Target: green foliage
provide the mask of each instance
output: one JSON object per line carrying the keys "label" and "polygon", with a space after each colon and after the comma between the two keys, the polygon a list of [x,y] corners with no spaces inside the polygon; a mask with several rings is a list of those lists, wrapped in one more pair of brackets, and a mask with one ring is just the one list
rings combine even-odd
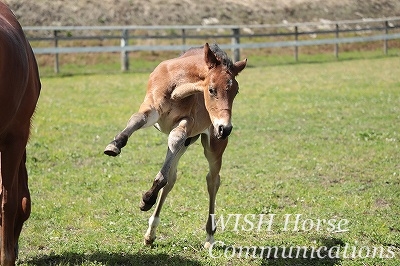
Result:
{"label": "green foliage", "polygon": [[[160,168],[166,152],[166,136],[151,128],[138,131],[131,138],[119,157],[113,159],[102,154],[103,149],[124,126],[132,113],[137,110],[144,96],[148,73],[124,73],[48,76],[42,78],[43,88],[28,149],[28,165],[33,206],[31,217],[25,224],[20,241],[20,265],[397,265],[399,261],[400,233],[400,164],[399,143],[400,99],[398,67],[398,57],[336,62],[249,67],[238,77],[240,92],[235,101],[233,113],[234,127],[226,153],[221,174],[222,182],[217,198],[217,216],[233,214],[276,214],[272,230],[234,230],[232,222],[225,230],[217,229],[216,240],[225,243],[214,250],[214,254],[221,257],[213,260],[202,246],[205,236],[204,226],[207,218],[208,200],[205,179],[208,165],[203,156],[200,142],[195,143],[181,159],[178,172],[178,179],[164,206],[155,246],[151,248],[142,244],[150,213],[141,213],[138,206],[142,193],[149,189],[153,178]],[[344,248],[346,244],[358,247],[396,247],[396,259],[366,258],[312,259],[224,258],[225,247],[256,246],[305,246],[308,250],[320,246]],[[283,229],[286,214],[301,214],[301,220],[311,219],[315,222],[322,219],[349,220],[345,232],[332,232],[327,228],[294,231]]]}

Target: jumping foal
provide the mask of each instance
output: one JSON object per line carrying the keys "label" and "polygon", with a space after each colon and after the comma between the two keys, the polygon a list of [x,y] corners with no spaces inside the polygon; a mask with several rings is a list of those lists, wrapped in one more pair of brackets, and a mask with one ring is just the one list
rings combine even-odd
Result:
{"label": "jumping foal", "polygon": [[[117,135],[111,143],[105,148],[104,153],[111,156],[117,156],[125,145],[132,133],[141,128],[145,128],[153,125],[162,132],[168,135],[168,148],[164,164],[155,178],[152,187],[143,196],[140,207],[142,211],[147,211],[156,203],[158,194],[161,189],[161,194],[153,214],[149,220],[149,227],[144,238],[145,244],[152,244],[156,237],[156,228],[160,221],[159,215],[163,204],[168,194],[173,187],[177,177],[177,167],[179,159],[184,153],[189,145],[196,141],[200,135],[205,155],[209,164],[209,172],[206,179],[209,196],[209,214],[213,214],[215,210],[215,199],[220,183],[220,178],[219,174],[222,162],[222,156],[228,142],[227,138],[230,134],[232,129],[231,118],[233,101],[240,88],[235,78],[246,66],[247,59],[233,63],[223,51],[215,44],[210,46],[206,43],[203,47],[190,49],[178,58],[167,60],[160,63],[151,74],[148,83],[147,92],[138,112],[133,114],[129,120],[125,129]],[[209,247],[213,243],[215,228],[209,215],[206,226],[207,236],[205,247]]]}

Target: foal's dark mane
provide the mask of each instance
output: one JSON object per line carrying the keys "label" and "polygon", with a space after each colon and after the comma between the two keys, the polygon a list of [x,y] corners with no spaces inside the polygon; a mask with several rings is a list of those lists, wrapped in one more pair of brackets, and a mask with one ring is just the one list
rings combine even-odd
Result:
{"label": "foal's dark mane", "polygon": [[[232,68],[233,64],[232,60],[229,57],[226,52],[221,49],[216,43],[214,43],[209,45],[211,51],[212,51],[219,61],[221,61],[224,66],[228,69],[230,70]],[[205,47],[203,46],[199,47],[192,47],[182,54],[183,55],[193,50],[203,49]]]}
{"label": "foal's dark mane", "polygon": [[231,69],[233,65],[233,63],[231,59],[228,56],[225,51],[221,50],[219,46],[216,44],[214,43],[210,45],[210,48],[213,53],[214,53],[217,58],[217,59],[221,61],[223,65],[227,67],[227,69]]}

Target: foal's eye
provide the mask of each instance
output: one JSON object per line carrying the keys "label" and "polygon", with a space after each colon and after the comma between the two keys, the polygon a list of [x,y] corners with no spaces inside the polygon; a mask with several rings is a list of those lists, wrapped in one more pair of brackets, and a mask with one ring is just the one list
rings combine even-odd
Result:
{"label": "foal's eye", "polygon": [[210,86],[209,88],[209,92],[211,96],[216,96],[217,94],[217,93],[216,89]]}

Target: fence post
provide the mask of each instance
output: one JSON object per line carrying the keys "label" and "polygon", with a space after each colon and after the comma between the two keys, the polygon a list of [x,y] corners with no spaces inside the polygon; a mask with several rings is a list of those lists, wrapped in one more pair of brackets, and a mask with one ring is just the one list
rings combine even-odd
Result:
{"label": "fence post", "polygon": [[128,51],[124,49],[128,44],[129,34],[128,36],[128,31],[127,29],[123,29],[122,31],[121,46],[122,47],[121,54],[121,70],[124,71],[128,71],[129,69],[129,60]]}
{"label": "fence post", "polygon": [[[334,53],[336,58],[338,58],[339,52],[339,44],[337,43],[335,44]],[[336,24],[335,29],[335,36],[337,40],[339,37],[339,26],[340,25]]]}
{"label": "fence post", "polygon": [[[383,50],[384,48],[384,54],[387,55],[388,53],[388,41],[386,38],[384,41],[384,45]],[[389,25],[388,21],[385,21],[385,35],[388,35],[388,31]]]}
{"label": "fence post", "polygon": [[[185,46],[186,44],[186,32],[184,28],[183,27],[181,31],[182,33],[182,45]],[[184,47],[182,50],[182,53],[186,52],[185,51]]]}
{"label": "fence post", "polygon": [[296,62],[298,62],[298,48],[297,44],[298,38],[298,26],[295,26],[295,40],[294,53],[294,57]]}
{"label": "fence post", "polygon": [[233,33],[231,41],[232,47],[232,53],[233,61],[236,62],[240,60],[240,50],[238,47],[234,47],[239,44],[240,44],[240,29],[238,28],[233,28],[232,31]]}
{"label": "fence post", "polygon": [[[59,73],[59,54],[57,53],[55,53],[54,71],[55,73]],[[56,30],[53,31],[54,41],[54,47],[57,48],[58,46],[58,31]]]}

